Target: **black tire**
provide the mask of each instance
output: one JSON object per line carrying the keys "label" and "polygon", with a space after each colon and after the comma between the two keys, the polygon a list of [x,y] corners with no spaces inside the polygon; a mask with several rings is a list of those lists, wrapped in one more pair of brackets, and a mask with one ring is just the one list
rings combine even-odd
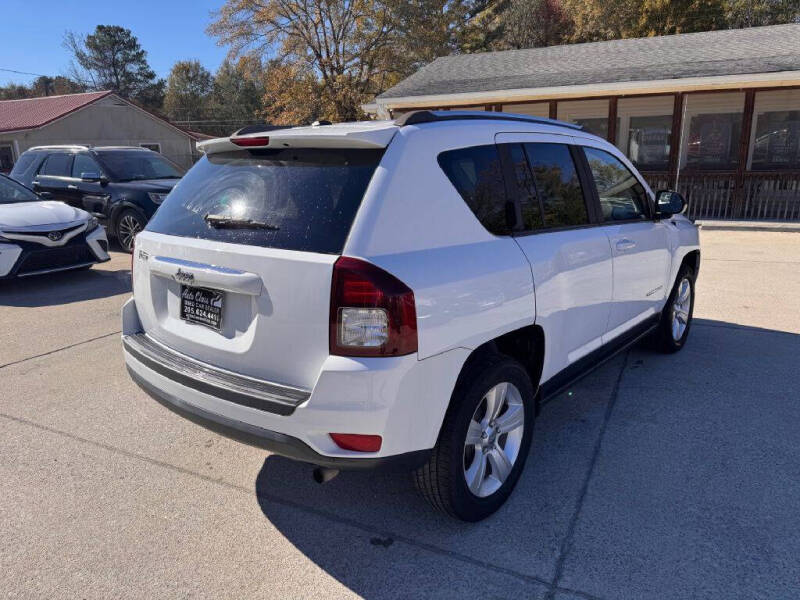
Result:
{"label": "black tire", "polygon": [[[413,473],[415,485],[428,502],[438,510],[458,519],[471,522],[486,518],[500,508],[512,492],[523,468],[530,448],[535,417],[535,401],[533,385],[524,367],[518,362],[506,356],[491,354],[466,367],[468,371],[462,374],[457,384],[436,445],[428,462]],[[485,410],[484,398],[489,391],[502,382],[512,383],[521,395],[524,421],[522,434],[513,466],[502,484],[490,495],[480,497],[472,492],[468,486],[465,471],[470,451],[475,458],[475,448],[465,448],[467,432],[476,410]],[[496,436],[497,443],[508,445],[508,433],[503,441],[503,434]],[[498,422],[504,416],[505,411],[498,414]]]}
{"label": "black tire", "polygon": [[[666,353],[673,353],[678,351],[684,346],[690,332],[695,298],[695,273],[689,266],[683,266],[677,275],[676,280],[662,312],[655,339],[657,349]],[[690,294],[688,310],[685,320],[686,324],[681,334],[677,336],[673,334],[673,320],[675,308],[675,303],[684,281],[687,281]]]}
{"label": "black tire", "polygon": [[[117,240],[123,252],[132,253],[133,241],[137,233],[144,229],[147,222],[146,218],[136,210],[128,208],[121,211],[116,220],[115,225],[115,232]],[[133,234],[130,234],[132,228],[134,229]]]}

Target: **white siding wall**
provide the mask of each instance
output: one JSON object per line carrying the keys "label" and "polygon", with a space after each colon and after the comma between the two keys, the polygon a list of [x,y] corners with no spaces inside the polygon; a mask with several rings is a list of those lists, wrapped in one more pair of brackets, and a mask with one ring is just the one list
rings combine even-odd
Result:
{"label": "white siding wall", "polygon": [[502,108],[503,112],[526,115],[545,118],[549,117],[549,102],[537,102],[539,103],[511,104],[503,105]]}
{"label": "white siding wall", "polygon": [[573,122],[577,119],[596,118],[608,118],[609,100],[600,100],[568,101],[558,102],[558,119],[564,121]]}

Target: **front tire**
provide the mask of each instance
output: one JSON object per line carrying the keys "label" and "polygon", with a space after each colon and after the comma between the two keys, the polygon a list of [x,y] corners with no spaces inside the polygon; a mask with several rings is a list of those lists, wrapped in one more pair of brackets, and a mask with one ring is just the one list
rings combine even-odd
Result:
{"label": "front tire", "polygon": [[131,253],[133,249],[133,245],[136,234],[143,230],[146,224],[146,219],[139,213],[132,209],[124,209],[118,217],[116,224],[116,237],[124,252]]}
{"label": "front tire", "polygon": [[513,359],[499,355],[491,355],[468,367],[469,372],[462,375],[452,395],[450,408],[445,418],[438,441],[428,462],[414,472],[415,484],[425,498],[437,509],[458,519],[473,522],[486,518],[500,508],[512,492],[524,466],[531,444],[535,414],[533,385],[524,367]]}
{"label": "front tire", "polygon": [[680,270],[673,288],[663,310],[657,333],[657,345],[660,350],[667,353],[673,353],[679,351],[684,345],[688,337],[691,326],[695,295],[695,274],[691,268],[684,266]]}

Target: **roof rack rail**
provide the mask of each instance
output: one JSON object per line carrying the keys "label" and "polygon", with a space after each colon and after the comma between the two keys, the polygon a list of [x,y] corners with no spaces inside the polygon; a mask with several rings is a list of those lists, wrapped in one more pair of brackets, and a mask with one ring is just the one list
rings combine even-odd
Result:
{"label": "roof rack rail", "polygon": [[80,149],[87,150],[92,148],[93,146],[89,144],[46,144],[42,145],[34,146],[28,149],[29,150],[61,149]]}
{"label": "roof rack rail", "polygon": [[407,125],[463,120],[491,120],[516,121],[566,127],[576,130],[583,130],[582,126],[575,124],[548,118],[508,113],[472,111],[441,111],[419,110],[406,113],[394,120],[395,124],[401,127]]}
{"label": "roof rack rail", "polygon": [[263,133],[296,127],[299,125],[277,125],[255,124],[246,126],[238,130],[231,134],[231,137],[257,133]]}

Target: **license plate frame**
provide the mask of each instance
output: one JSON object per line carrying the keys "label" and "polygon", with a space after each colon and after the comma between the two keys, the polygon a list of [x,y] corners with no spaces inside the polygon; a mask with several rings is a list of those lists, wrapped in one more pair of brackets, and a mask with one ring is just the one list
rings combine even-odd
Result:
{"label": "license plate frame", "polygon": [[220,333],[224,306],[224,292],[208,288],[184,285],[182,283],[180,291],[180,317],[184,322],[203,326]]}

